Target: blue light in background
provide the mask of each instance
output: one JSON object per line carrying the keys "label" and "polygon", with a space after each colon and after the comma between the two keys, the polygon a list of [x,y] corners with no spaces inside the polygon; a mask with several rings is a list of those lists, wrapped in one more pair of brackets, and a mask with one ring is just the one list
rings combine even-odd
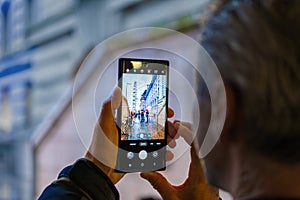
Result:
{"label": "blue light in background", "polygon": [[6,17],[8,14],[8,13],[10,6],[10,1],[9,0],[5,0],[2,4],[1,6],[1,10],[4,16]]}

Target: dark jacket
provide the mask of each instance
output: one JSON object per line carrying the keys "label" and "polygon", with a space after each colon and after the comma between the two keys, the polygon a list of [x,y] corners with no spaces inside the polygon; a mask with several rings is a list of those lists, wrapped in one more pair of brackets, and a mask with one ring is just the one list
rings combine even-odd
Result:
{"label": "dark jacket", "polygon": [[112,200],[119,199],[119,194],[113,183],[111,181],[97,166],[90,161],[86,159],[80,159],[74,164],[63,169],[60,173],[57,180],[50,184],[43,192],[39,198],[39,200],[72,200],[86,200],[95,199],[99,200],[103,199],[108,200]]}

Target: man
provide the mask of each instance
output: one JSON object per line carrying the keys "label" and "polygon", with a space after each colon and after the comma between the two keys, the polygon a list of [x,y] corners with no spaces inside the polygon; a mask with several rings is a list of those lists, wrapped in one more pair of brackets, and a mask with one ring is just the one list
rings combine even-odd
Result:
{"label": "man", "polygon": [[[252,1],[246,0],[244,1],[230,1],[213,16],[203,31],[202,44],[213,59],[220,71],[226,86],[227,104],[227,119],[219,141],[205,159],[206,173],[207,178],[210,183],[231,193],[234,199],[300,199],[300,80],[300,1],[294,0],[288,0]],[[158,190],[167,199],[174,196],[174,190],[157,174],[145,176]]]}
{"label": "man", "polygon": [[[209,183],[217,187],[230,192],[235,199],[300,199],[300,75],[300,39],[300,0],[236,0],[228,2],[219,10],[212,17],[203,31],[203,37],[201,42],[215,62],[220,71],[226,86],[227,104],[227,116],[224,128],[218,142],[213,149],[205,158],[205,172]],[[61,177],[66,177],[65,182],[61,179],[47,188],[40,199],[84,199],[87,195],[94,199],[111,199],[118,198],[118,193],[112,185],[122,178],[122,174],[114,173],[113,169],[105,166],[97,160],[95,154],[102,158],[101,149],[97,149],[97,133],[98,129],[96,126],[93,142],[86,156],[88,160],[80,161],[63,171]],[[191,153],[192,160],[187,181],[181,186],[174,187],[168,183],[166,179],[156,172],[140,174],[149,181],[164,199],[218,199],[217,192],[207,184],[203,175],[201,164],[193,147]],[[111,141],[116,141],[117,132],[111,112],[111,108],[116,108],[119,96],[117,88],[111,100],[104,104],[99,121],[100,126]],[[170,137],[173,138],[184,124],[177,122],[170,125]],[[84,176],[92,179],[88,180],[80,179],[80,172],[85,172]],[[184,138],[188,138],[189,131],[180,133]],[[202,103],[205,108],[206,99],[202,98]],[[172,116],[171,110],[168,116]]]}

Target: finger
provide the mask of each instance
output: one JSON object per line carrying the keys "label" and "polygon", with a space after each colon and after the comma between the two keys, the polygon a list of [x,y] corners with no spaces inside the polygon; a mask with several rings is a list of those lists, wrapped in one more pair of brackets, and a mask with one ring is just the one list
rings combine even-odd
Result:
{"label": "finger", "polygon": [[177,122],[179,122],[179,124],[184,126],[192,131],[193,129],[194,131],[193,127],[194,128],[192,123],[188,122],[179,121],[180,120],[174,120],[173,125],[174,123],[174,126],[178,131],[178,128],[175,124],[177,124]]}
{"label": "finger", "polygon": [[194,142],[191,146],[191,163],[190,165],[188,178],[185,184],[190,184],[194,185],[198,183],[198,184],[202,185],[202,187],[206,186],[205,189],[205,194],[203,194],[205,198],[203,199],[219,199],[219,192],[218,188],[216,188],[208,184],[206,179],[201,160],[199,157],[197,149],[195,148],[195,144]]}
{"label": "finger", "polygon": [[99,123],[101,127],[106,125],[108,121],[112,121],[113,120],[114,122],[114,118],[112,110],[111,99],[110,99],[103,103],[102,108],[99,119]]}
{"label": "finger", "polygon": [[119,108],[122,98],[122,92],[120,87],[116,87],[111,97],[111,99],[112,109],[115,110],[118,108]]}
{"label": "finger", "polygon": [[176,124],[176,122],[182,122],[179,120],[175,120],[174,119],[173,124]]}
{"label": "finger", "polygon": [[194,129],[194,124],[193,124],[189,122],[181,122],[182,125],[186,127],[190,130],[193,131]]}
{"label": "finger", "polygon": [[194,134],[188,127],[184,126],[182,122],[176,122],[174,125],[175,129],[177,129],[177,133],[184,138],[185,141],[189,144],[191,144],[194,138]]}
{"label": "finger", "polygon": [[171,137],[172,140],[177,134],[177,130],[173,123],[169,121],[168,122],[168,136]]}
{"label": "finger", "polygon": [[176,143],[175,139],[173,139],[169,137],[167,139],[167,143],[170,148],[175,148],[176,147]]}
{"label": "finger", "polygon": [[170,161],[174,158],[174,154],[170,151],[167,150],[165,155],[166,161]]}
{"label": "finger", "polygon": [[195,147],[193,143],[191,146],[191,150],[190,154],[191,158],[191,162],[189,170],[189,177],[192,179],[197,179],[201,181],[206,181],[206,179],[204,173],[203,167],[201,161],[201,160],[198,155],[198,152]]}
{"label": "finger", "polygon": [[174,112],[173,109],[169,108],[168,109],[167,116],[168,118],[172,118],[174,116]]}
{"label": "finger", "polygon": [[122,93],[120,88],[118,86],[114,91],[109,99],[103,103],[102,108],[99,119],[99,123],[102,128],[102,129],[107,130],[112,129],[112,125],[115,125],[114,120],[114,113],[115,109],[119,107],[122,99]]}
{"label": "finger", "polygon": [[163,199],[174,199],[175,195],[175,190],[171,184],[167,181],[165,177],[164,177],[160,174],[156,172],[152,172],[148,173],[142,173],[140,174],[142,178],[146,179],[153,187],[155,189],[159,192]]}

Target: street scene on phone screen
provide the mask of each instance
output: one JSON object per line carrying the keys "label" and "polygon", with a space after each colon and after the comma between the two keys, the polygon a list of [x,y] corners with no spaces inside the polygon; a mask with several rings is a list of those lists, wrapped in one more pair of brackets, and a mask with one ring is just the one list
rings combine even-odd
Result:
{"label": "street scene on phone screen", "polygon": [[166,75],[160,74],[147,74],[123,73],[122,88],[123,97],[122,104],[122,111],[121,140],[149,140],[164,139],[164,127],[166,119]]}

